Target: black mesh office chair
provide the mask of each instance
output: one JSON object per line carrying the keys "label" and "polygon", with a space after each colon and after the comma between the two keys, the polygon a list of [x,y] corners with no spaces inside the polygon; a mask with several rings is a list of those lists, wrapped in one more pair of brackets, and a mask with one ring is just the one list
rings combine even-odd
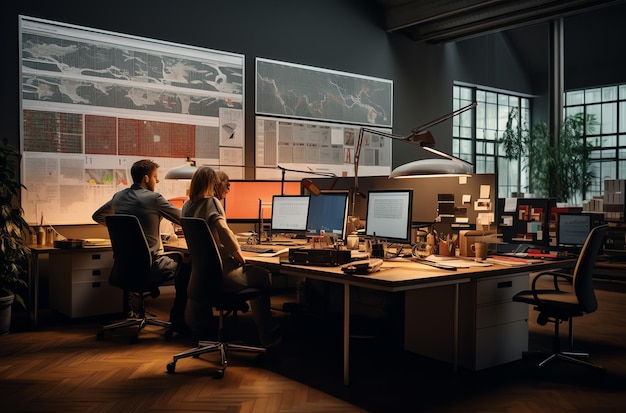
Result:
{"label": "black mesh office chair", "polygon": [[173,280],[182,262],[182,254],[178,252],[170,252],[164,253],[177,262],[178,267],[172,276],[157,283],[151,281],[153,272],[153,259],[143,230],[137,217],[130,215],[117,214],[106,217],[106,223],[112,245],[114,257],[114,263],[109,279],[110,284],[123,289],[126,302],[131,298],[136,297],[137,304],[133,311],[134,315],[125,320],[104,326],[97,334],[97,339],[102,339],[106,331],[122,328],[136,326],[136,331],[129,341],[136,341],[141,330],[148,325],[158,326],[167,328],[166,336],[172,335],[170,322],[159,320],[152,316],[147,316],[144,301],[146,297],[157,295],[159,285]]}
{"label": "black mesh office chair", "polygon": [[182,218],[181,222],[191,261],[192,267],[188,290],[188,300],[185,312],[186,323],[195,333],[205,333],[213,314],[213,306],[219,313],[218,324],[217,341],[200,341],[196,347],[173,356],[173,361],[166,366],[169,373],[174,373],[177,360],[188,357],[198,357],[202,354],[219,351],[221,356],[221,364],[214,377],[222,378],[228,363],[228,350],[261,353],[266,352],[264,348],[226,342],[224,329],[225,313],[236,315],[237,311],[245,312],[248,308],[247,301],[251,298],[260,294],[259,289],[249,288],[233,293],[221,291],[221,287],[223,267],[219,251],[212,234],[205,220],[200,218]]}
{"label": "black mesh office chair", "polygon": [[[559,359],[594,368],[601,368],[579,358],[589,358],[588,353],[562,351],[560,345],[559,324],[564,321],[569,321],[569,336],[570,348],[573,348],[573,318],[596,311],[598,306],[594,290],[592,277],[595,261],[604,239],[608,225],[602,225],[592,229],[587,237],[572,274],[553,271],[538,272],[532,282],[531,290],[521,291],[514,296],[513,301],[534,305],[534,309],[539,312],[537,323],[544,326],[549,322],[553,322],[555,326],[553,339],[552,352],[537,365],[541,367],[553,360]],[[550,289],[537,289],[537,282],[546,277],[551,277],[554,288]],[[569,288],[563,288],[558,280],[565,280],[570,284]]]}

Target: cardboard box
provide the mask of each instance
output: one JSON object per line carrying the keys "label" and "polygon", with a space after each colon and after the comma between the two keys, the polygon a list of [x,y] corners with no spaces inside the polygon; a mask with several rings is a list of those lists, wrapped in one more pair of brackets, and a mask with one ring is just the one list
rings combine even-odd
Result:
{"label": "cardboard box", "polygon": [[466,257],[474,257],[475,255],[471,249],[471,245],[475,242],[487,242],[488,244],[497,243],[496,230],[460,230],[459,233],[459,241],[460,255]]}

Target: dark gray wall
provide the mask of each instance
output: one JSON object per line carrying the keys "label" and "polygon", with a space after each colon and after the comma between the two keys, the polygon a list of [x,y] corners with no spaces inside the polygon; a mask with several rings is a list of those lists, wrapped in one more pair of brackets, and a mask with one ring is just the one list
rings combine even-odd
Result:
{"label": "dark gray wall", "polygon": [[[412,128],[451,111],[452,81],[460,81],[547,97],[548,83],[548,36],[547,23],[513,31],[492,34],[441,46],[413,42],[399,33],[386,34],[381,28],[382,12],[374,0],[331,0],[297,1],[292,0],[168,1],[112,1],[101,3],[70,0],[56,2],[32,0],[3,6],[2,21],[2,42],[3,70],[1,94],[3,120],[0,125],[0,135],[17,144],[19,140],[19,81],[17,25],[19,14],[145,37],[244,54],[246,58],[246,146],[253,149],[254,139],[254,60],[261,57],[390,79],[394,80],[394,133],[405,134]],[[626,58],[618,46],[626,31],[620,17],[626,15],[624,4],[590,14],[566,18],[566,87],[578,87],[626,81],[623,68]],[[423,155],[423,151],[401,142],[394,142],[394,167]],[[431,129],[440,149],[451,151],[450,120]],[[254,151],[248,150],[246,160],[249,165],[254,162]]]}

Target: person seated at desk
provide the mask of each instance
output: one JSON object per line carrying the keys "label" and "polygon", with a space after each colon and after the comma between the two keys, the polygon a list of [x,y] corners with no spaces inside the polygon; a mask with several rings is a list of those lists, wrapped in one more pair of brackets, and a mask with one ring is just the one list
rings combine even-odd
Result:
{"label": "person seated at desk", "polygon": [[[221,203],[216,196],[215,188],[220,182],[216,171],[209,167],[204,166],[197,169],[192,176],[189,193],[189,200],[184,203],[181,214],[186,217],[197,217],[205,219],[216,241],[223,262],[223,280],[222,287],[223,291],[236,292],[249,287],[261,289],[262,294],[250,300],[253,317],[257,327],[262,345],[268,348],[276,346],[282,339],[279,333],[279,325],[272,317],[270,305],[270,290],[271,284],[269,272],[261,267],[247,264],[234,234],[227,224],[223,207]],[[206,303],[207,308],[197,309],[190,308],[191,311],[203,311],[210,314],[210,303]]]}
{"label": "person seated at desk", "polygon": [[[184,310],[187,299],[187,288],[190,271],[186,269],[180,270],[175,274],[178,264],[171,258],[160,254],[163,250],[159,230],[161,219],[165,218],[174,223],[180,224],[181,210],[170,203],[159,193],[155,192],[156,185],[159,181],[157,170],[160,165],[150,160],[144,159],[134,163],[131,168],[132,186],[115,193],[112,198],[93,213],[92,219],[99,224],[106,225],[105,218],[110,215],[117,214],[124,214],[133,215],[137,217],[141,225],[158,270],[153,272],[155,277],[154,282],[158,284],[175,277],[176,296],[170,314],[170,319],[173,331],[182,332],[186,330],[184,323]],[[160,293],[156,287],[151,296],[157,297]]]}
{"label": "person seated at desk", "polygon": [[221,171],[216,171],[217,176],[219,180],[219,182],[215,184],[215,197],[219,199],[224,206],[224,200],[226,195],[230,192],[230,188],[229,177],[225,172]]}

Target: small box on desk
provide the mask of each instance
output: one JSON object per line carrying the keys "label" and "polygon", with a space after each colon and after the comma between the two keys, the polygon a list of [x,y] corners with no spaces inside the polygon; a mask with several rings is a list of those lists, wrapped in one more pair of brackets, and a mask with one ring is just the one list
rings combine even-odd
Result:
{"label": "small box on desk", "polygon": [[80,239],[67,239],[65,240],[55,240],[54,242],[54,246],[55,248],[66,249],[72,249],[83,248],[84,244],[84,240]]}
{"label": "small box on desk", "polygon": [[459,243],[460,255],[466,257],[474,257],[475,255],[470,246],[476,242],[480,242],[493,243],[497,242],[496,237],[496,231],[490,230],[460,230],[459,233]]}
{"label": "small box on desk", "polygon": [[336,266],[351,262],[351,250],[325,249],[297,248],[290,248],[289,250],[288,259],[290,264],[303,265],[328,266]]}

